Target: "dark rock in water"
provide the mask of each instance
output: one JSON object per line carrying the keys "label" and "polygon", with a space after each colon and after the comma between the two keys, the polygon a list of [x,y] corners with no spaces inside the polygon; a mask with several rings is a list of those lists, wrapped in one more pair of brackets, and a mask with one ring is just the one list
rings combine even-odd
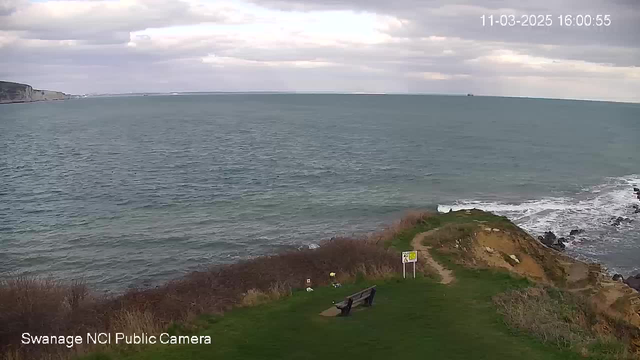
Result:
{"label": "dark rock in water", "polygon": [[580,229],[574,229],[572,230],[571,230],[569,235],[571,236],[575,236],[576,235],[584,232],[584,230]]}
{"label": "dark rock in water", "polygon": [[549,247],[554,249],[558,251],[564,251],[566,248],[565,241],[567,240],[563,237],[557,239],[557,242],[549,246]]}
{"label": "dark rock in water", "polygon": [[640,192],[640,188],[636,187],[634,187],[633,190],[634,192],[639,193]]}
{"label": "dark rock in water", "polygon": [[618,226],[623,223],[630,223],[634,220],[627,218],[622,217],[618,217],[616,218],[612,218],[612,226]]}
{"label": "dark rock in water", "polygon": [[549,231],[548,231],[544,233],[544,236],[540,236],[539,239],[544,245],[549,246],[554,245],[552,244],[556,243],[557,238],[555,234],[553,232]]}
{"label": "dark rock in water", "polygon": [[624,282],[624,277],[620,274],[615,274],[612,278],[613,281],[617,281]]}
{"label": "dark rock in water", "polygon": [[564,251],[566,248],[567,247],[563,244],[556,244],[549,246],[550,248],[560,252]]}
{"label": "dark rock in water", "polygon": [[623,281],[625,283],[632,288],[638,291],[640,291],[640,278],[634,277],[630,277]]}
{"label": "dark rock in water", "polygon": [[554,249],[558,251],[563,251],[566,247],[565,242],[566,238],[562,237],[558,239],[554,233],[550,231],[544,232],[544,236],[538,236],[538,240],[543,244],[548,247]]}

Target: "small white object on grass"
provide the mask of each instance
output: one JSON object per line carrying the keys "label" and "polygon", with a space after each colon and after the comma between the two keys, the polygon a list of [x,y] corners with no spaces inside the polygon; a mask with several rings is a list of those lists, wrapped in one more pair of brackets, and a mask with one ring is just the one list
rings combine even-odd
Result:
{"label": "small white object on grass", "polygon": [[313,292],[314,291],[311,287],[307,287],[306,290],[308,292]]}

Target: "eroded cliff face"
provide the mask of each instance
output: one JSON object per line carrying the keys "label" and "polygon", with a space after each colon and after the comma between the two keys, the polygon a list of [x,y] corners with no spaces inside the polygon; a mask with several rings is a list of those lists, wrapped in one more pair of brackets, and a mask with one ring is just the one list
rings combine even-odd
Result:
{"label": "eroded cliff face", "polygon": [[30,85],[8,82],[0,82],[0,103],[28,102],[32,99],[33,88]]}
{"label": "eroded cliff face", "polygon": [[34,89],[32,92],[32,101],[43,101],[58,100],[62,100],[69,99],[69,95],[60,92],[45,90],[38,90]]}
{"label": "eroded cliff face", "polygon": [[0,104],[7,103],[19,103],[40,101],[61,100],[65,100],[70,98],[70,95],[60,92],[45,90],[41,90],[33,89],[30,85],[11,82],[0,81]]}
{"label": "eroded cliff face", "polygon": [[[555,287],[580,296],[599,314],[601,321],[593,325],[598,327],[597,332],[602,335],[616,334],[617,329],[623,324],[633,329],[640,329],[640,293],[621,281],[614,281],[599,264],[583,262],[569,257],[544,245],[521,229],[511,223],[482,221],[476,220],[488,214],[478,210],[469,210],[464,212],[458,212],[456,222],[445,225],[424,233],[422,244],[449,256],[460,265],[472,268],[494,268],[506,270],[527,278],[541,286]],[[640,355],[640,333],[633,332],[637,335],[628,335],[630,343],[634,352]]]}

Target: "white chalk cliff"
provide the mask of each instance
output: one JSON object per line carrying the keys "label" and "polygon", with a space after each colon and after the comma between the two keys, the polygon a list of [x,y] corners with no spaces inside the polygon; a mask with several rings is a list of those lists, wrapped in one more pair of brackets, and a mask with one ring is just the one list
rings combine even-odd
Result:
{"label": "white chalk cliff", "polygon": [[9,103],[19,103],[40,101],[61,100],[69,99],[72,96],[61,92],[54,91],[33,89],[30,85],[11,82],[0,81],[0,104]]}

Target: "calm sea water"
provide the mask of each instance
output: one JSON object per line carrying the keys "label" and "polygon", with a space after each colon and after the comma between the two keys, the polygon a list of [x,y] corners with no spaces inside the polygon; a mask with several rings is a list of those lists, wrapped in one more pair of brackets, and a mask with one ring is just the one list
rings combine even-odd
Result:
{"label": "calm sea water", "polygon": [[[601,261],[613,270],[628,274],[640,269],[640,215],[632,215],[631,205],[639,204],[630,187],[640,183],[640,104],[479,97],[327,95],[247,95],[233,94],[102,98],[0,106],[0,276],[18,273],[48,275],[62,279],[83,278],[101,289],[120,289],[130,285],[150,285],[214,263],[223,263],[293,247],[309,246],[334,235],[371,232],[409,208],[440,209],[478,207],[508,215],[535,235],[548,229],[564,234],[576,227],[588,230],[569,245],[572,255]],[[635,221],[616,228],[609,225],[611,216],[625,216]]]}

